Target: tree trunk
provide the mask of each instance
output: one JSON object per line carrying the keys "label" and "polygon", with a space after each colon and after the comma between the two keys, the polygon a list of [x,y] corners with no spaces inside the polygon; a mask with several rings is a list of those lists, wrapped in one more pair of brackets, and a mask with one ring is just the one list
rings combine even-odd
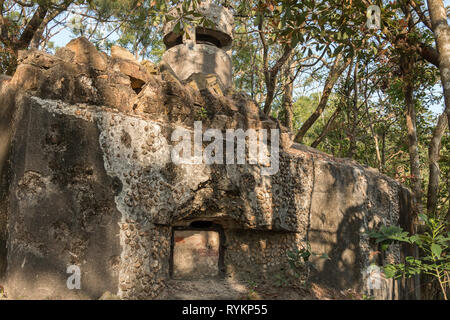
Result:
{"label": "tree trunk", "polygon": [[427,0],[429,12],[436,43],[436,47],[439,55],[439,66],[445,101],[445,108],[444,112],[447,116],[448,126],[450,129],[450,28],[447,22],[447,15],[443,0]]}
{"label": "tree trunk", "polygon": [[447,126],[447,118],[445,112],[439,116],[437,124],[433,131],[433,134],[431,139],[428,154],[429,152],[429,179],[427,199],[427,212],[429,215],[433,215],[436,213],[438,198],[439,191],[439,187],[440,171],[438,162],[440,157],[441,141]]}
{"label": "tree trunk", "polygon": [[334,112],[326,124],[321,133],[311,145],[311,147],[316,148],[321,143],[323,139],[328,133],[332,128],[332,125],[339,114],[341,110],[341,109],[340,105]]}
{"label": "tree trunk", "polygon": [[274,99],[277,82],[278,73],[282,67],[292,54],[293,48],[289,46],[286,46],[281,57],[277,61],[273,67],[267,70],[267,63],[265,69],[264,74],[266,86],[266,97],[263,110],[266,115],[270,115],[272,108],[272,103]]}
{"label": "tree trunk", "polygon": [[263,65],[264,77],[266,88],[266,96],[263,110],[265,115],[269,116],[272,109],[272,103],[274,99],[275,91],[277,83],[277,79],[279,71],[290,57],[293,50],[292,43],[286,44],[283,49],[283,52],[281,56],[275,63],[271,69],[269,66],[269,45],[267,41],[266,37],[264,33],[264,20],[261,15],[260,21],[258,25],[258,30],[262,46],[263,52]]}
{"label": "tree trunk", "polygon": [[14,43],[14,49],[16,53],[20,50],[28,48],[36,32],[41,25],[48,11],[48,7],[39,5],[39,6],[33,15],[29,22],[25,28],[18,41]]}
{"label": "tree trunk", "polygon": [[383,130],[382,137],[382,147],[381,164],[381,169],[380,169],[383,174],[386,166],[386,162],[385,158],[386,154],[386,131],[388,130]]}
{"label": "tree trunk", "polygon": [[292,103],[294,77],[293,73],[291,69],[292,63],[291,58],[287,63],[285,70],[285,74],[284,92],[282,102],[282,108],[284,112],[284,119],[283,123],[292,133],[294,128],[293,123],[293,101]]}
{"label": "tree trunk", "polygon": [[403,89],[405,98],[406,110],[406,121],[408,137],[408,147],[410,159],[411,181],[412,181],[411,185],[413,193],[415,205],[414,206],[413,221],[417,221],[417,216],[422,210],[422,197],[423,193],[422,188],[422,178],[420,170],[420,163],[416,125],[416,114],[414,102],[412,80],[411,78],[412,68],[408,68],[407,74],[403,77],[404,81],[404,87]]}
{"label": "tree trunk", "polygon": [[[420,170],[420,162],[418,146],[418,142],[416,124],[416,115],[413,92],[413,86],[411,77],[413,76],[412,72],[413,68],[410,64],[408,70],[404,75],[404,92],[406,108],[406,121],[408,136],[408,145],[410,161],[411,178],[414,204],[413,205],[409,228],[409,234],[417,234],[418,216],[422,211],[422,198],[423,194],[422,185],[422,178]],[[413,282],[409,285],[414,286],[411,298],[420,299],[421,292],[420,287],[420,276],[416,275]],[[409,254],[417,258],[419,256],[418,247],[411,247]]]}
{"label": "tree trunk", "polygon": [[311,144],[311,147],[316,148],[322,141],[326,136],[331,129],[334,122],[337,117],[340,113],[345,102],[343,101],[348,97],[349,97],[352,90],[352,87],[348,85],[350,82],[351,74],[353,70],[353,64],[350,64],[347,74],[345,82],[345,92],[340,95],[340,99],[338,105],[336,109],[326,124],[318,138]]}
{"label": "tree trunk", "polygon": [[11,54],[13,61],[9,65],[5,73],[12,76],[15,71],[17,64],[18,51],[28,48],[34,36],[36,31],[39,27],[43,21],[48,11],[48,7],[40,4],[27,24],[24,29],[20,37],[17,39],[8,36],[7,28],[5,26],[6,21],[3,17],[0,20],[1,41]]}
{"label": "tree trunk", "polygon": [[319,102],[318,106],[314,112],[305,122],[299,130],[294,140],[295,142],[302,143],[304,137],[307,132],[324,111],[333,88],[338,79],[341,74],[347,67],[350,63],[351,59],[347,59],[347,61],[343,64],[341,64],[341,60],[343,56],[340,52],[336,58],[326,80],[321,98]]}
{"label": "tree trunk", "polygon": [[382,172],[383,164],[381,155],[379,142],[378,135],[375,131],[373,123],[371,118],[370,115],[367,101],[365,102],[367,115],[368,118],[370,131],[373,139],[374,141],[376,153],[377,161],[378,165],[378,169]]}
{"label": "tree trunk", "polygon": [[45,29],[45,27],[42,23],[41,26],[35,33],[31,42],[30,43],[30,49],[39,49],[40,41],[41,43],[43,33]]}
{"label": "tree trunk", "polygon": [[354,75],[353,80],[353,97],[352,106],[351,119],[349,118],[352,122],[350,131],[348,131],[349,143],[349,148],[347,154],[347,158],[353,158],[357,147],[356,134],[357,127],[358,107],[357,108],[358,101],[358,95],[359,91],[358,86],[358,79],[359,61],[357,60],[353,71]]}

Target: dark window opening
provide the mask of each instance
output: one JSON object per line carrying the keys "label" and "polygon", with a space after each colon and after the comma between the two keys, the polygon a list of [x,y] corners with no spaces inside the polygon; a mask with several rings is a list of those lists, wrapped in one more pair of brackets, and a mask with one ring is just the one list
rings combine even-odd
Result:
{"label": "dark window opening", "polygon": [[131,88],[134,90],[136,94],[138,94],[140,93],[142,89],[145,84],[145,82],[139,79],[129,76],[130,80]]}
{"label": "dark window opening", "polygon": [[213,225],[214,224],[210,221],[193,221],[190,225],[190,227],[195,228],[211,228]]}
{"label": "dark window opening", "polygon": [[183,36],[181,35],[176,35],[175,33],[171,33],[165,37],[164,41],[167,50],[175,46],[179,45],[183,43]]}
{"label": "dark window opening", "polygon": [[133,91],[137,94],[139,94],[141,92],[142,88],[133,88]]}
{"label": "dark window opening", "polygon": [[219,40],[211,35],[199,33],[197,30],[196,35],[196,43],[199,44],[204,44],[211,45],[216,47],[221,48],[221,44]]}
{"label": "dark window opening", "polygon": [[[218,48],[223,48],[230,45],[233,39],[228,35],[220,31],[201,27],[197,27],[195,31],[196,33],[196,44],[205,44],[214,46]],[[175,46],[183,44],[183,35],[171,32],[164,36],[163,41],[166,46],[167,50]]]}
{"label": "dark window opening", "polygon": [[183,37],[184,36],[180,35],[178,36],[171,42],[170,47],[172,47],[178,45],[183,44]]}

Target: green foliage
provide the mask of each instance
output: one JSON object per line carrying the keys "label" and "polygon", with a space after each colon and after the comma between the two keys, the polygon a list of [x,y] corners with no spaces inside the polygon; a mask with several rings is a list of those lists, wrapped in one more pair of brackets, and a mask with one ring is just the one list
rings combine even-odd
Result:
{"label": "green foliage", "polygon": [[247,285],[247,289],[248,289],[246,297],[249,300],[258,300],[261,298],[256,290],[258,286],[258,284],[253,280],[248,280],[246,281]]}
{"label": "green foliage", "polygon": [[406,243],[420,249],[419,257],[406,257],[404,263],[393,264],[389,264],[384,267],[385,277],[398,279],[404,276],[408,278],[420,274],[425,274],[433,277],[438,281],[445,299],[448,297],[446,293],[450,280],[449,276],[450,270],[450,231],[447,231],[450,225],[446,219],[437,217],[431,217],[421,214],[420,217],[424,224],[424,228],[423,232],[417,234],[411,235],[398,226],[382,226],[379,230],[369,232],[370,237],[376,239],[376,243],[381,244],[383,250],[387,250],[392,243]]}
{"label": "green foliage", "polygon": [[204,120],[208,117],[208,113],[206,109],[203,107],[202,107],[197,110],[196,120]]}
{"label": "green foliage", "polygon": [[282,273],[276,273],[274,276],[274,285],[278,287],[286,287],[289,283],[289,282],[286,276]]}
{"label": "green foliage", "polygon": [[306,248],[303,248],[299,250],[298,248],[294,248],[293,250],[288,250],[287,253],[288,260],[290,264],[290,266],[294,269],[300,267],[301,262],[306,263],[308,263],[311,256],[316,256],[320,258],[327,259],[329,259],[328,255],[324,253],[320,254],[311,251],[311,247],[309,243],[308,242]]}
{"label": "green foliage", "polygon": [[310,268],[314,266],[310,259],[312,257],[317,257],[321,259],[330,259],[326,253],[319,254],[312,251],[309,242],[307,242],[306,247],[300,248],[302,249],[295,248],[292,250],[288,250],[286,253],[287,258],[291,272],[292,276],[297,280],[301,280],[303,282],[307,282]]}

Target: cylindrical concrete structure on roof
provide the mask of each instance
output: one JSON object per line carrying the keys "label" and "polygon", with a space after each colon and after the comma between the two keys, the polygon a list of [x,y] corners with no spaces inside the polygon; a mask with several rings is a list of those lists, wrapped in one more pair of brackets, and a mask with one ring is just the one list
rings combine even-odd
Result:
{"label": "cylindrical concrete structure on roof", "polygon": [[[175,33],[173,30],[178,20],[176,19],[171,21],[164,26],[164,36],[163,40],[167,49],[163,55],[162,60],[170,66],[178,77],[182,80],[187,80],[193,73],[216,74],[225,89],[232,86],[232,68],[231,53],[233,34],[233,26],[234,20],[233,16],[229,10],[221,6],[214,4],[209,1],[202,1],[196,10],[214,23],[214,29],[210,28],[198,27],[194,30],[186,30],[189,34],[189,38]],[[175,8],[170,14],[173,16],[177,16],[177,11]]]}

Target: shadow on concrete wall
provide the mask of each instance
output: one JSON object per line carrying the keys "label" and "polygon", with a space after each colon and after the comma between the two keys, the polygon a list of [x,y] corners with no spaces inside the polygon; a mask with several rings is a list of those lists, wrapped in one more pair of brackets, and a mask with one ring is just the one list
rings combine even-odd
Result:
{"label": "shadow on concrete wall", "polygon": [[14,114],[16,111],[15,105],[16,89],[8,87],[6,82],[0,82],[0,282],[5,275],[7,264],[7,217],[9,210],[9,189],[11,178],[11,163],[9,160],[12,135],[14,131],[13,120]]}
{"label": "shadow on concrete wall", "polygon": [[[114,180],[106,175],[98,138],[99,132],[95,124],[72,117],[55,115],[30,103],[24,104],[26,109],[20,123],[12,160],[15,165],[15,177],[11,185],[11,211],[15,215],[8,217],[8,224],[11,237],[8,241],[8,287],[12,296],[27,298],[44,298],[48,296],[64,298],[72,296],[91,298],[98,298],[106,291],[116,292],[118,285],[118,275],[115,270],[120,253],[118,220],[120,216],[114,201]],[[66,271],[68,265],[78,265],[81,269],[81,292],[69,291],[66,287],[66,280],[70,275]]]}

